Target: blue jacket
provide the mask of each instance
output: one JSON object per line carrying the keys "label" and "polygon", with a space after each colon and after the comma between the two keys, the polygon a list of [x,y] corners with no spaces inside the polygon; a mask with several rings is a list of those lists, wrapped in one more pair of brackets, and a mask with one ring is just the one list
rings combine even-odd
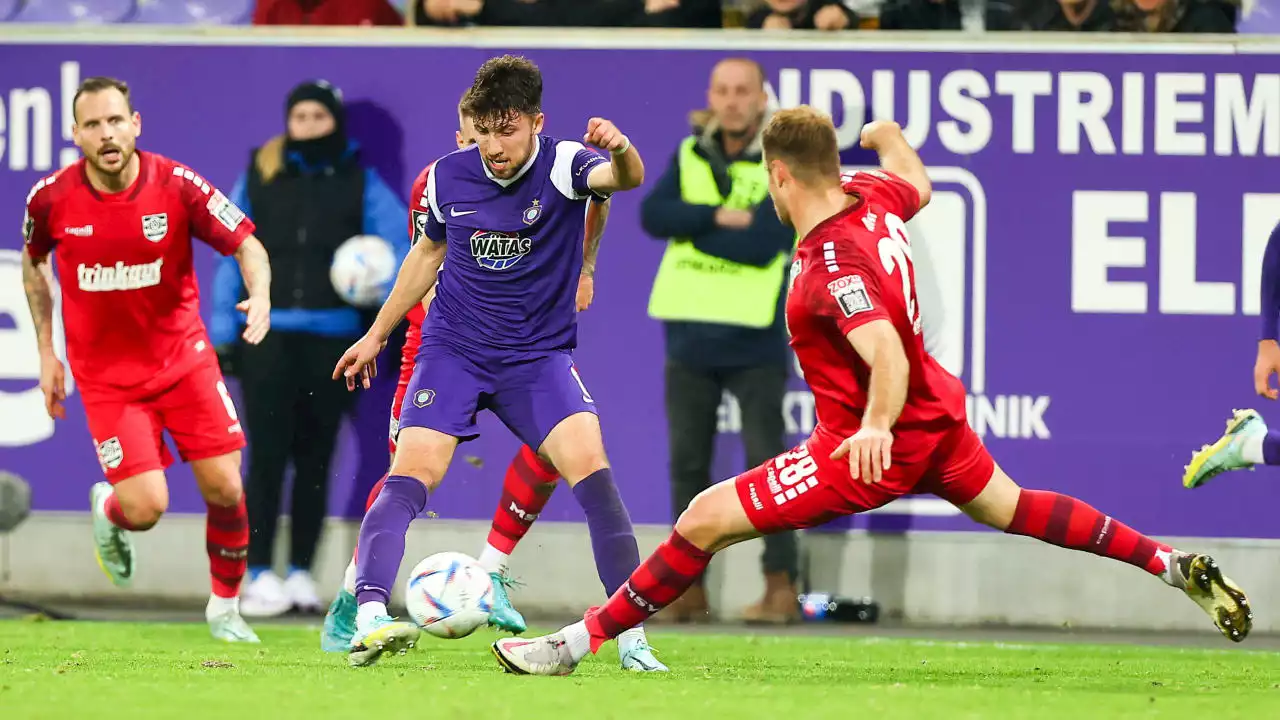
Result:
{"label": "blue jacket", "polygon": [[[382,237],[393,245],[398,264],[403,261],[410,248],[406,205],[372,168],[365,168],[363,233]],[[215,272],[210,300],[211,314],[208,329],[211,341],[216,347],[236,343],[245,322],[245,315],[235,309],[242,285],[242,279],[236,259],[230,256],[220,260]],[[365,331],[361,311],[353,307],[322,310],[294,309],[272,309],[271,326],[273,330],[299,332],[332,337],[357,337]],[[247,176],[242,174],[232,189],[231,200],[252,219],[254,214],[247,193]],[[301,158],[292,153],[287,160],[292,164],[302,168]],[[304,172],[319,170],[302,167]],[[352,142],[349,152],[357,150]]]}

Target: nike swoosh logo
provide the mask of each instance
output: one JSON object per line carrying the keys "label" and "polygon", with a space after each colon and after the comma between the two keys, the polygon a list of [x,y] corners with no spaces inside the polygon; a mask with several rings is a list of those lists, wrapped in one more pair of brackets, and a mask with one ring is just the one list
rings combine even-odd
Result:
{"label": "nike swoosh logo", "polygon": [[454,208],[450,208],[450,215],[453,217],[460,217],[472,214],[478,211],[476,210],[464,211],[460,212]]}

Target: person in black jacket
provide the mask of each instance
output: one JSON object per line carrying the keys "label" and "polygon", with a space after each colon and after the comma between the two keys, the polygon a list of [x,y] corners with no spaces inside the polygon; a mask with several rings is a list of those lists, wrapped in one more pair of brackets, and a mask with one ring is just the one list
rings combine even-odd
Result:
{"label": "person in black jacket", "polygon": [[[250,346],[237,342],[241,316],[235,309],[239,284],[235,266],[224,262],[215,273],[209,332],[227,374],[238,375],[244,392],[245,426],[250,446],[245,490],[251,530],[248,554],[250,580],[242,596],[241,611],[251,617],[275,616],[293,609],[317,613],[323,608],[310,572],[326,515],[330,465],[342,418],[354,397],[331,378],[333,362],[366,328],[361,310],[342,301],[329,278],[334,251],[352,236],[377,235],[392,245],[398,261],[408,253],[407,207],[376,173],[360,164],[359,148],[347,138],[344,105],[339,91],[326,81],[311,81],[296,86],[286,100],[287,131],[252,152],[247,172],[232,190],[233,201],[256,222],[258,236],[272,255],[275,274],[272,290],[272,335],[260,345]],[[293,464],[289,571],[283,580],[271,568],[286,469]]]}
{"label": "person in black jacket", "polygon": [[[761,158],[760,134],[766,120],[767,97],[761,67],[749,60],[728,58],[714,68],[708,93],[710,111],[696,114],[693,137],[685,140],[641,206],[642,225],[648,234],[669,243],[650,300],[650,315],[664,322],[666,341],[666,401],[670,441],[673,505],[678,512],[711,483],[711,465],[718,415],[725,390],[735,396],[749,468],[785,451],[783,408],[790,354],[784,327],[784,275],[794,243],[794,232],[781,224],[767,193],[768,177]],[[745,620],[759,622],[790,622],[796,618],[797,543],[793,532],[766,537],[763,561],[766,583],[765,599],[745,611]],[[705,591],[700,582],[668,611],[664,619],[685,621],[705,619],[709,610]],[[739,283],[727,277],[753,278]]]}

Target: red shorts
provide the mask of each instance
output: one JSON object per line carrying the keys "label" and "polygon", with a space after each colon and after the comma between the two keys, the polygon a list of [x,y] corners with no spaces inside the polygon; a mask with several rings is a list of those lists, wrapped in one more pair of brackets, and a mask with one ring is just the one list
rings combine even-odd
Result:
{"label": "red shorts", "polygon": [[818,526],[840,517],[874,509],[904,495],[930,493],[961,506],[973,500],[986,486],[994,472],[995,462],[969,424],[962,422],[937,432],[911,431],[895,435],[891,467],[874,486],[851,478],[846,458],[834,462],[828,457],[843,440],[820,426],[803,444],[739,476],[734,480],[739,497],[751,523],[763,534]]}
{"label": "red shorts", "polygon": [[194,368],[171,387],[151,396],[138,400],[126,400],[82,392],[82,400],[91,434],[106,478],[113,484],[144,472],[165,469],[173,463],[173,458],[163,440],[163,431],[168,431],[183,461],[188,462],[214,457],[243,449],[245,438],[235,407],[216,362],[205,362]]}
{"label": "red shorts", "polygon": [[421,326],[410,321],[403,348],[398,381],[391,409],[388,440],[390,453],[394,456],[396,449],[396,438],[398,434],[400,413],[409,383],[412,377],[415,366],[416,354],[421,342]]}

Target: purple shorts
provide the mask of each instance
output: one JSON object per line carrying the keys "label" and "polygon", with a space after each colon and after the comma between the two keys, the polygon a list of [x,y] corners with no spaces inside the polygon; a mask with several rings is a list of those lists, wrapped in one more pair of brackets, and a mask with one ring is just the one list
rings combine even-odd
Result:
{"label": "purple shorts", "polygon": [[480,410],[491,410],[525,445],[537,450],[548,435],[563,419],[582,412],[597,413],[595,404],[580,377],[569,352],[550,352],[523,359],[479,356],[441,344],[424,342],[416,359],[416,365],[403,402],[399,427],[421,427],[438,431],[465,442],[479,436],[475,418]]}

